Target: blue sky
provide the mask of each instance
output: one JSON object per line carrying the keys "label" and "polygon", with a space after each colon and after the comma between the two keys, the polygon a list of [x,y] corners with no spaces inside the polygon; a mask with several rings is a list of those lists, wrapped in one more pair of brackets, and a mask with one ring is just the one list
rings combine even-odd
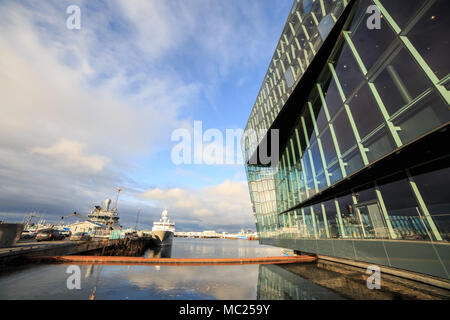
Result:
{"label": "blue sky", "polygon": [[[3,115],[0,120],[0,215],[9,220],[19,220],[30,210],[38,211],[51,220],[74,211],[85,213],[107,197],[114,198],[114,190],[118,185],[123,189],[118,205],[124,226],[134,224],[137,208],[142,208],[141,227],[149,227],[164,207],[177,223],[177,230],[201,230],[211,228],[227,231],[236,231],[243,227],[254,227],[243,165],[176,165],[171,162],[171,150],[176,143],[169,139],[176,128],[192,128],[194,120],[202,121],[204,131],[213,128],[221,130],[244,128],[264,76],[292,4],[292,0],[228,0],[224,1],[202,0],[174,1],[170,0],[56,1],[0,1],[0,107]],[[66,29],[66,7],[73,4],[81,8],[81,30]]]}

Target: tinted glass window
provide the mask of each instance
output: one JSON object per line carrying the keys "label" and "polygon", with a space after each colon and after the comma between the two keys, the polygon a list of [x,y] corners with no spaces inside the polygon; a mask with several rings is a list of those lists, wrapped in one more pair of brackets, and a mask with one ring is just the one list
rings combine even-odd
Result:
{"label": "tinted glass window", "polygon": [[349,121],[345,110],[342,110],[333,122],[333,126],[336,133],[337,138],[339,146],[341,153],[345,153],[349,148],[356,144],[355,136],[354,135]]}
{"label": "tinted glass window", "polygon": [[403,106],[411,101],[431,86],[431,85],[422,69],[417,64],[409,53],[405,49],[401,49],[396,55],[394,59],[385,66],[384,69],[374,81],[375,86],[389,114],[392,115]]}
{"label": "tinted glass window", "polygon": [[383,118],[380,110],[370,89],[366,83],[355,95],[349,104],[350,109],[360,136],[362,138],[371,132],[383,122]]}
{"label": "tinted glass window", "polygon": [[446,0],[437,0],[433,6],[424,14],[418,22],[408,34],[408,37],[419,52],[440,80],[450,72],[450,47],[448,35],[450,16],[450,1]]}

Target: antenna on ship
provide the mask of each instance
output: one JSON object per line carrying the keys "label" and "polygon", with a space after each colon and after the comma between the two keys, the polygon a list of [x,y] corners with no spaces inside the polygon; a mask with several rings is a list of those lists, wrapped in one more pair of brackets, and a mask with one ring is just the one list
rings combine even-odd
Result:
{"label": "antenna on ship", "polygon": [[121,191],[120,187],[117,187],[117,193],[115,203],[115,211],[117,211],[117,205],[120,191]]}
{"label": "antenna on ship", "polygon": [[139,208],[138,210],[136,222],[135,227],[135,231],[137,231],[137,227],[139,218],[140,210],[142,209]]}

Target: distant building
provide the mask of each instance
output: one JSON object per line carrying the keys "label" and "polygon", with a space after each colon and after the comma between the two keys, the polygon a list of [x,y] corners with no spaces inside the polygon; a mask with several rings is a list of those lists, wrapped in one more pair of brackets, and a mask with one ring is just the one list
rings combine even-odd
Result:
{"label": "distant building", "polygon": [[[450,0],[363,0],[359,1],[295,0],[252,110],[241,143],[245,158],[249,189],[260,243],[321,255],[360,261],[402,269],[447,279],[450,273],[450,148],[450,94],[450,48],[448,44],[448,22],[450,18]],[[272,150],[273,159],[268,164],[265,150]]]}
{"label": "distant building", "polygon": [[96,230],[102,229],[106,229],[108,227],[107,226],[89,221],[85,221],[76,223],[70,225],[70,230],[72,234],[73,234],[77,232],[85,232],[93,234]]}
{"label": "distant building", "polygon": [[219,237],[219,235],[216,231],[212,230],[206,230],[202,232],[201,236],[204,238],[215,238]]}

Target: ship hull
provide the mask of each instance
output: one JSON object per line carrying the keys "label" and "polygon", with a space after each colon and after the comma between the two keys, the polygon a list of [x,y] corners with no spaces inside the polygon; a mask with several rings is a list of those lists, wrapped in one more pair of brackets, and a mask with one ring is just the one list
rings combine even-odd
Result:
{"label": "ship hull", "polygon": [[159,246],[168,246],[172,245],[174,233],[171,231],[152,231],[151,234],[154,245]]}
{"label": "ship hull", "polygon": [[8,247],[14,245],[20,238],[20,236],[24,228],[24,224],[8,223],[1,223],[0,226],[0,247]]}

